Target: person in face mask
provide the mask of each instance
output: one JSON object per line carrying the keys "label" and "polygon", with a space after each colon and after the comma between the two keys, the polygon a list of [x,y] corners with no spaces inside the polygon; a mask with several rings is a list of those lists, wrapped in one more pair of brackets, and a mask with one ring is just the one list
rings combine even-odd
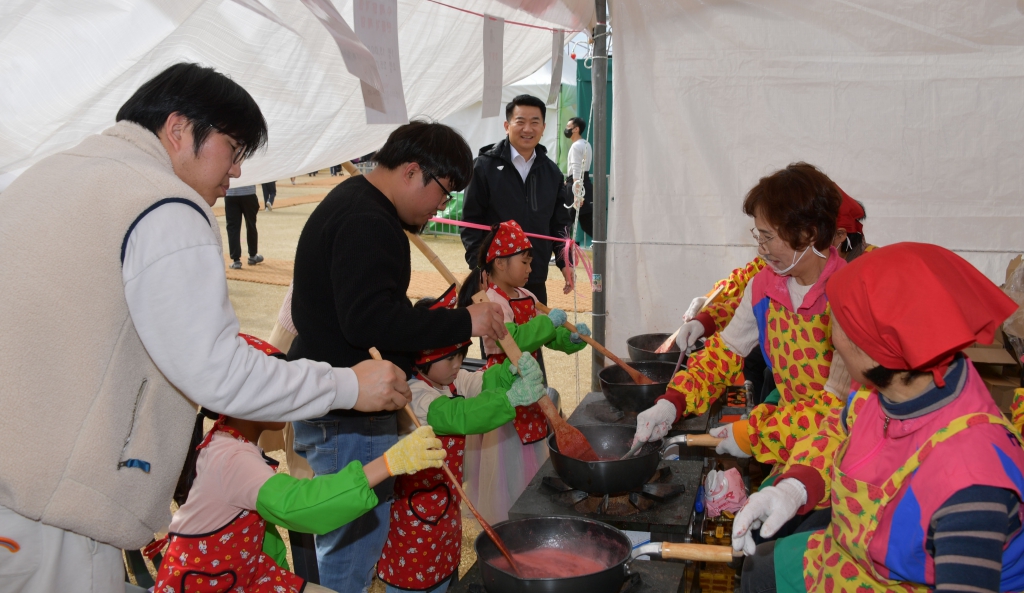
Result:
{"label": "person in face mask", "polygon": [[[798,438],[817,432],[824,421],[838,413],[850,382],[840,360],[835,359],[831,336],[831,311],[824,288],[829,277],[847,264],[832,244],[841,202],[841,190],[823,173],[807,163],[796,163],[761,179],[745,198],[743,210],[754,219],[753,232],[764,267],[746,284],[740,303],[727,327],[708,338],[704,349],[690,357],[687,369],[676,374],[667,391],[654,406],[638,415],[636,441],[659,440],[682,415],[705,413],[742,371],[743,357],[760,345],[781,394],[778,405],[758,405],[746,420],[713,429],[711,434],[725,438],[716,451],[779,466],[790,458],[789,450]],[[713,324],[705,331],[716,332]]]}
{"label": "person in face mask", "polygon": [[590,143],[582,136],[586,129],[586,123],[582,118],[574,117],[568,121],[563,133],[571,142],[567,157],[567,168],[564,189],[566,208],[570,209],[570,219],[575,220],[575,212],[573,186],[578,181],[582,181],[584,189],[584,200],[579,212],[579,226],[589,235],[593,235],[593,189],[589,174],[593,159],[593,152]]}

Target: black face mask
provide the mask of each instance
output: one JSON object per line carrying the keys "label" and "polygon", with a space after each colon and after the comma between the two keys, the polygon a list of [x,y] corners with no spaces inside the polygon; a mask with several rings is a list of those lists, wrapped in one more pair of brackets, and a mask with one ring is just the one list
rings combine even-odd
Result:
{"label": "black face mask", "polygon": [[563,132],[565,137],[567,138],[571,138],[573,134],[573,129],[565,129]]}

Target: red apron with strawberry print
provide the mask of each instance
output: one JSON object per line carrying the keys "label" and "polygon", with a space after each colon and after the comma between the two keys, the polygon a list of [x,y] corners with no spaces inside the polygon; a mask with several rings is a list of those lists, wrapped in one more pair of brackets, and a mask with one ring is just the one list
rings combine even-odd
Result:
{"label": "red apron with strawberry print", "polygon": [[[388,538],[377,564],[377,577],[391,586],[408,590],[427,590],[448,579],[458,567],[460,561],[462,532],[461,526],[460,497],[441,469],[426,469],[410,475],[397,476]],[[462,482],[465,444],[465,436],[457,435],[439,436],[446,454],[445,462],[456,478]],[[458,397],[454,384],[448,387],[453,396]]]}
{"label": "red apron with strawberry print", "polygon": [[[524,445],[541,441],[548,436],[548,426],[546,418],[538,403],[534,403],[527,406],[515,406],[516,415],[513,424],[521,441]],[[536,317],[537,313],[536,301],[531,297],[512,299],[496,285],[491,284],[490,288],[494,290],[508,302],[513,312],[513,320],[518,325],[524,324]],[[504,353],[490,354],[485,369],[504,362],[507,358]],[[538,354],[532,353],[536,359]]]}
{"label": "red apron with strawberry print", "polygon": [[1006,426],[1011,434],[1021,437],[1003,417],[982,413],[975,413],[957,418],[936,432],[880,487],[854,479],[840,470],[841,462],[851,441],[846,439],[836,455],[832,468],[833,474],[831,496],[832,520],[826,529],[811,533],[798,534],[779,540],[775,547],[774,557],[777,589],[780,593],[823,591],[827,592],[862,593],[873,591],[901,591],[924,592],[932,589],[927,585],[889,579],[879,574],[869,553],[869,548],[879,526],[884,507],[896,498],[906,480],[912,476],[936,445],[973,426],[980,424],[994,424]]}
{"label": "red apron with strawberry print", "polygon": [[[304,587],[304,579],[278,566],[262,549],[267,524],[255,510],[244,510],[225,527],[211,533],[195,535],[168,533],[169,544],[160,567],[154,591],[161,593],[299,593]],[[240,440],[249,442],[233,428],[222,425],[218,422],[197,449],[206,447],[216,431],[226,432]]]}

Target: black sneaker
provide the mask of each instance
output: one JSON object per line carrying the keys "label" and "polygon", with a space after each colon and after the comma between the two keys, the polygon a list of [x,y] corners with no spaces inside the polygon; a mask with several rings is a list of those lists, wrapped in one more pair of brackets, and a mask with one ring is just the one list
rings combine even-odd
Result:
{"label": "black sneaker", "polygon": [[240,260],[234,260],[232,264],[231,263],[229,267],[232,269],[241,269],[242,265]]}
{"label": "black sneaker", "polygon": [[[255,265],[264,261],[264,257],[262,255],[258,254],[248,258],[248,265]],[[240,268],[240,262],[238,262]]]}

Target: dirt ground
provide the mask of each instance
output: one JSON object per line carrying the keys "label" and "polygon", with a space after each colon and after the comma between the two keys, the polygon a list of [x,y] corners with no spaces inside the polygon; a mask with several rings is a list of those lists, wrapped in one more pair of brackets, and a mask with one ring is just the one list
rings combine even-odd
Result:
{"label": "dirt ground", "polygon": [[[290,201],[300,201],[311,196],[321,197],[344,178],[331,177],[327,171],[321,171],[317,177],[299,176],[293,186],[287,178],[278,182],[277,206],[270,212],[261,209],[257,221],[260,253],[268,259],[292,261],[300,233],[306,220],[317,204],[313,203],[285,206]],[[242,332],[265,338],[269,336],[287,290],[286,286],[228,279],[229,296],[239,320]],[[550,385],[559,391],[564,414],[568,417],[588,391],[590,367],[592,363],[591,349],[587,348],[581,353],[570,355],[552,351],[545,352],[544,358]],[[466,272],[463,247],[457,236],[424,235],[424,239],[450,269],[459,276]],[[460,573],[465,573],[475,560],[473,542],[481,530],[469,512],[463,509],[463,555]],[[412,271],[437,273],[429,261],[413,247],[412,252]],[[222,205],[220,201],[215,207],[223,238],[225,254],[228,248]],[[570,321],[591,324],[591,312],[570,313]],[[476,342],[470,349],[470,357],[480,357],[479,346]],[[371,591],[377,593],[384,592],[383,584],[376,580]],[[558,270],[552,265],[549,277],[560,278]],[[583,290],[590,288],[580,276],[578,282]],[[242,225],[242,247],[245,252],[245,229]],[[283,455],[271,453],[272,457],[283,459]],[[257,189],[261,204],[263,190]]]}

